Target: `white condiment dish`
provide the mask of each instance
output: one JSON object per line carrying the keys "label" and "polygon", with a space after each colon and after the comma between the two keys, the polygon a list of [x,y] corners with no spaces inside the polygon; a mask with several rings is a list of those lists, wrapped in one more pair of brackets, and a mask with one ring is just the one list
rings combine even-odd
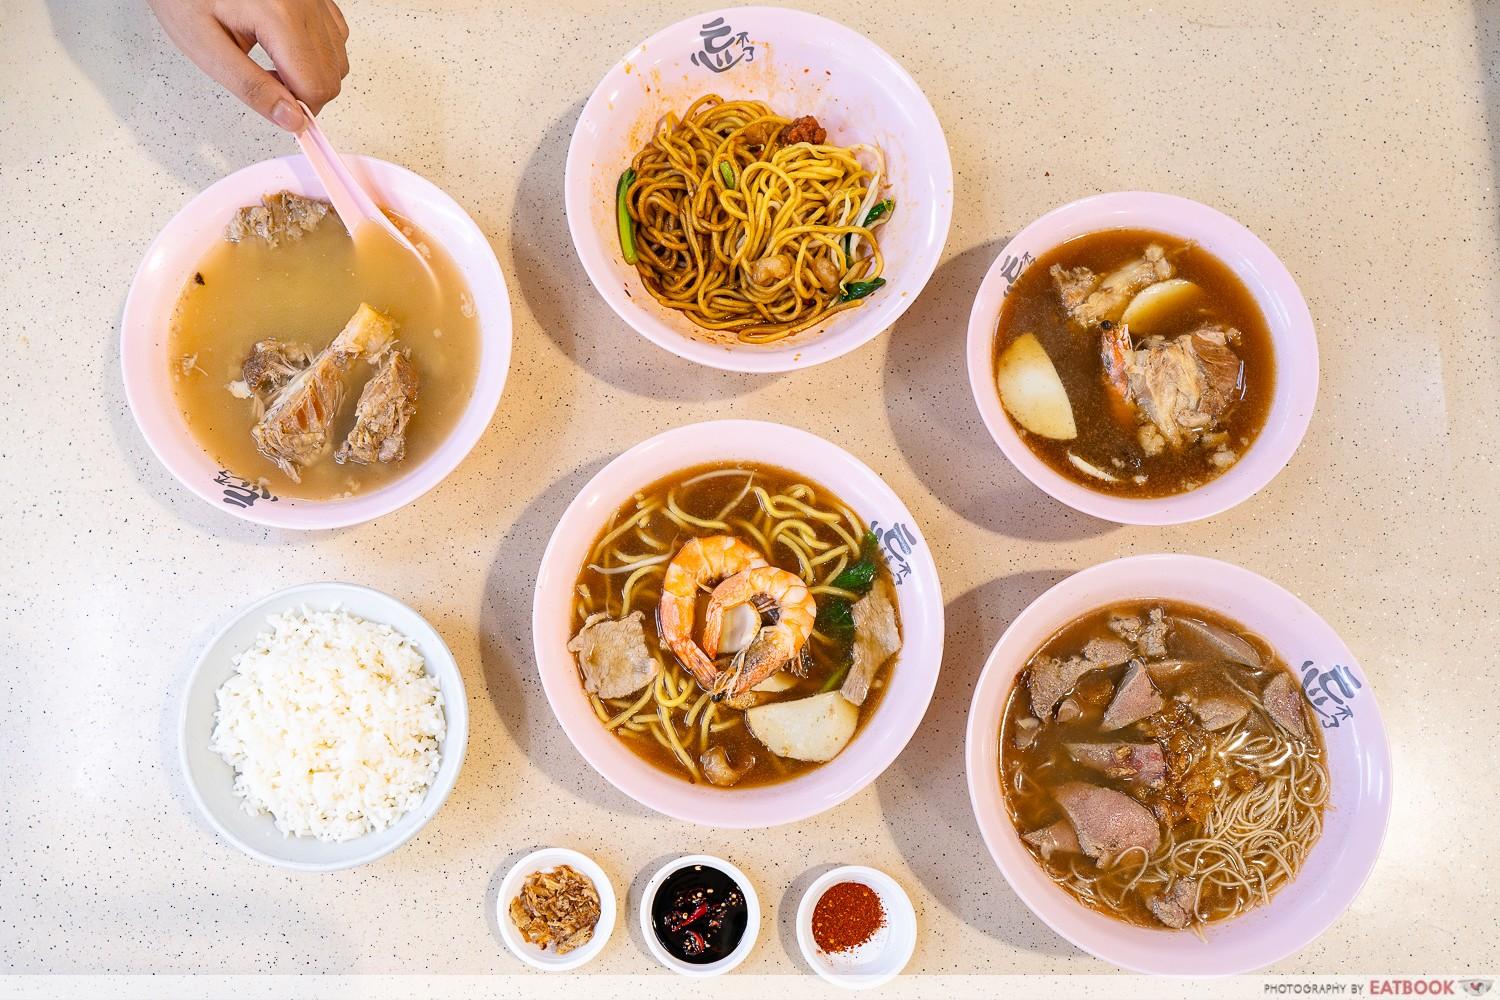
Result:
{"label": "white condiment dish", "polygon": [[[834,985],[851,989],[868,989],[882,985],[899,975],[915,951],[917,927],[915,910],[905,890],[891,877],[875,869],[863,866],[844,866],[829,871],[812,883],[802,896],[796,919],[796,934],[803,957],[818,975]],[[844,953],[826,953],[817,944],[813,936],[812,922],[817,903],[832,886],[846,882],[862,883],[877,893],[884,911],[885,922],[867,943]]]}
{"label": "white condiment dish", "polygon": [[[645,886],[640,899],[639,914],[641,931],[652,955],[667,968],[684,976],[704,978],[720,975],[734,969],[746,959],[756,944],[761,924],[761,912],[757,892],[749,879],[740,869],[721,858],[708,855],[688,855],[676,859],[662,866]],[[669,876],[681,869],[696,865],[717,868],[736,882],[744,897],[747,910],[747,924],[744,934],[734,950],[726,957],[715,962],[701,965],[684,962],[671,954],[658,938],[652,917],[652,907],[657,892]]]}
{"label": "white condiment dish", "polygon": [[[193,801],[218,834],[245,854],[275,866],[302,871],[327,872],[356,867],[384,856],[411,839],[438,811],[455,784],[465,754],[468,724],[467,698],[458,665],[440,635],[420,614],[394,598],[364,586],[329,582],[297,586],[271,594],[243,609],[208,643],[191,673],[183,697],[179,728],[179,760]],[[258,634],[267,630],[267,617],[304,607],[314,611],[339,608],[368,621],[387,624],[416,644],[428,672],[440,685],[447,733],[440,743],[440,767],[420,804],[384,830],[337,843],[280,833],[270,815],[248,813],[234,790],[234,768],[210,747],[217,709],[217,690],[235,673],[234,658],[252,646]]]}
{"label": "white condiment dish", "polygon": [[[551,972],[569,971],[585,964],[602,951],[614,929],[617,911],[617,900],[610,880],[602,868],[590,858],[577,851],[564,848],[546,848],[534,852],[516,862],[501,883],[497,900],[497,921],[503,941],[512,953],[524,963],[539,970]],[[568,865],[592,881],[600,899],[600,915],[591,940],[585,945],[563,955],[525,941],[509,915],[510,902],[520,893],[524,880],[533,873],[554,868],[560,865]]]}

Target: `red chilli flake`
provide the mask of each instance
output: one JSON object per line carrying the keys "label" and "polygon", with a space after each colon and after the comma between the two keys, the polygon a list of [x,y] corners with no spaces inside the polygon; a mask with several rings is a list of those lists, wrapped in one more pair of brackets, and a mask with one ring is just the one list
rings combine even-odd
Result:
{"label": "red chilli flake", "polygon": [[854,882],[843,882],[834,885],[824,892],[815,906],[812,918],[812,930],[814,941],[823,952],[832,954],[850,951],[868,942],[887,921],[879,895],[866,884]]}

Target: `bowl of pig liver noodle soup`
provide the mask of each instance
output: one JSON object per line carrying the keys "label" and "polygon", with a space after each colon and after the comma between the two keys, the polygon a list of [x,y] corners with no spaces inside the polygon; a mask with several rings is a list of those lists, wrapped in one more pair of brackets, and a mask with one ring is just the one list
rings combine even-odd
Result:
{"label": "bowl of pig liver noodle soup", "polygon": [[1173,523],[1209,516],[1246,498],[1272,478],[1293,452],[1308,423],[1316,393],[1317,351],[1309,314],[1289,273],[1253,234],[1213,209],[1172,196],[1126,193],[1087,198],[1051,212],[1023,230],[1000,255],[982,287],[971,316],[968,359],[971,385],[990,433],[1020,471],[1052,496],[1084,512],[1126,523]]}
{"label": "bowl of pig liver noodle soup", "polygon": [[333,527],[382,515],[418,497],[455,467],[483,431],[497,403],[509,362],[510,320],[503,278],[486,240],[462,209],[429,183],[394,165],[358,157],[350,159],[389,216],[422,252],[429,269],[372,226],[351,239],[300,156],[249,166],[207,189],[170,223],[148,253],[127,301],[121,358],[132,409],[154,451],[184,484],[222,509],[254,521],[290,527]]}
{"label": "bowl of pig liver noodle soup", "polygon": [[1193,556],[1153,555],[1114,560],[1075,574],[1037,598],[1006,630],[987,662],[971,703],[966,754],[971,798],[985,843],[1014,891],[1053,929],[1080,947],[1120,967],[1153,973],[1195,975],[1245,972],[1274,962],[1308,944],[1347,909],[1375,863],[1390,813],[1390,752],[1371,684],[1346,646],[1308,606],[1274,583],[1236,566]]}

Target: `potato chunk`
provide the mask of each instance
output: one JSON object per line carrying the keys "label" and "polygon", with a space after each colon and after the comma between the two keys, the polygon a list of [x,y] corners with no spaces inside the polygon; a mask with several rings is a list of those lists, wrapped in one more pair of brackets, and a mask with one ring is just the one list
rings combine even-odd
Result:
{"label": "potato chunk", "polygon": [[1002,404],[1011,417],[1025,429],[1046,438],[1057,440],[1072,440],[1078,435],[1070,400],[1054,365],[1039,341],[1033,334],[1027,333],[1017,338],[1003,351],[998,360],[996,374],[997,386]]}
{"label": "potato chunk", "polygon": [[777,702],[752,708],[745,712],[745,722],[751,733],[773,753],[780,757],[819,763],[829,761],[838,755],[853,737],[860,712],[836,690],[797,700]]}

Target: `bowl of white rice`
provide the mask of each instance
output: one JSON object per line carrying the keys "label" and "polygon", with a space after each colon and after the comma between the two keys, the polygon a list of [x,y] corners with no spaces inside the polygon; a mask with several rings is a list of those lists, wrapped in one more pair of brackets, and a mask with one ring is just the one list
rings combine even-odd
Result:
{"label": "bowl of white rice", "polygon": [[386,855],[414,836],[435,814],[455,784],[467,744],[467,700],[458,666],[439,634],[415,611],[386,594],[351,584],[319,583],[290,588],[271,595],[240,611],[206,648],[193,671],[182,703],[180,759],[192,798],[213,827],[235,847],[264,862],[295,870],[332,871],[355,867]]}

